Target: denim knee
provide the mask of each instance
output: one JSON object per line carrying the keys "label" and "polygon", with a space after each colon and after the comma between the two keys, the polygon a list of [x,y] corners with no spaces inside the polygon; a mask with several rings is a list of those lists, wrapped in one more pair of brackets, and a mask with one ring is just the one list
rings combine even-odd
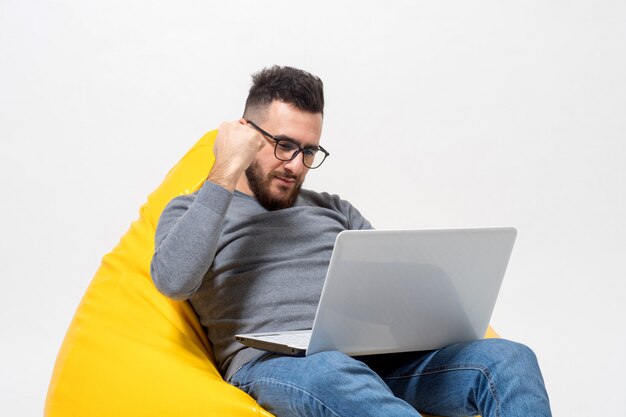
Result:
{"label": "denim knee", "polygon": [[490,356],[495,361],[506,363],[536,363],[537,361],[535,353],[527,346],[523,344],[504,339],[487,339],[482,342],[486,345]]}
{"label": "denim knee", "polygon": [[491,381],[498,393],[499,401],[503,410],[502,415],[509,415],[521,412],[525,415],[550,415],[549,401],[535,352],[523,344],[502,339],[490,339],[484,341],[485,351],[490,357],[490,365],[487,366]]}
{"label": "denim knee", "polygon": [[536,355],[529,347],[523,344],[503,339],[487,339],[481,341],[480,349],[477,349],[479,354],[477,359],[488,369],[491,374],[500,376],[507,375],[521,377],[525,375],[539,373],[539,368]]}

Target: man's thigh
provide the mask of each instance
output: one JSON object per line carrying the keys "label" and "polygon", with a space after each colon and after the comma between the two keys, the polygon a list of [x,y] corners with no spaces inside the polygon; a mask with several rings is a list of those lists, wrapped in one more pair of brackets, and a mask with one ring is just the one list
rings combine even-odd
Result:
{"label": "man's thigh", "polygon": [[533,368],[534,354],[525,346],[502,339],[486,339],[472,342],[457,344],[433,351],[366,356],[357,358],[366,364],[383,379],[395,395],[406,401],[421,412],[438,415],[454,416],[493,415],[500,413],[502,399],[508,395],[510,390],[509,382]]}
{"label": "man's thigh", "polygon": [[394,396],[390,389],[377,374],[364,364],[339,352],[324,352],[307,357],[299,358],[276,355],[269,355],[258,359],[245,366],[232,377],[230,382],[255,398],[260,405],[277,416],[379,416],[419,416],[416,410],[404,401]]}

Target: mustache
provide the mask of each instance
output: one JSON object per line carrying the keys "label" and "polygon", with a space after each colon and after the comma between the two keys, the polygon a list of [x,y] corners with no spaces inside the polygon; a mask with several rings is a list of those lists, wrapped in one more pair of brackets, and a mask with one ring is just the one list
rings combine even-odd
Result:
{"label": "mustache", "polygon": [[273,174],[272,175],[276,177],[288,179],[298,180],[299,178],[298,176],[292,173],[287,172],[283,172],[275,171],[271,173]]}

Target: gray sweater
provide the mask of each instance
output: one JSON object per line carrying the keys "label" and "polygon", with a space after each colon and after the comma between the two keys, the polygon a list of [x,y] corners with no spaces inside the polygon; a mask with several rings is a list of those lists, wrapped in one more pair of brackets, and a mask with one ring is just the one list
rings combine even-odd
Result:
{"label": "gray sweater", "polygon": [[208,181],[194,194],[174,198],[163,211],[156,231],[155,250],[151,265],[151,274],[156,286],[163,294],[174,299],[190,301],[202,324],[207,330],[220,371],[227,380],[245,363],[263,354],[258,350],[247,348],[235,341],[234,334],[266,331],[311,329],[336,236],[340,231],[351,229],[368,229],[372,226],[352,205],[336,196],[303,189],[293,208],[267,212],[254,198],[237,191],[233,193]]}

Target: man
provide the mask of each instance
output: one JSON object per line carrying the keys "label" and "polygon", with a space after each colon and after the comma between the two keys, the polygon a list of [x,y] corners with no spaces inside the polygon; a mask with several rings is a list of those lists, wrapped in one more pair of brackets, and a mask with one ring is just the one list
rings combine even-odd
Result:
{"label": "man", "polygon": [[189,299],[208,333],[220,370],[227,381],[247,392],[268,410],[278,416],[419,416],[418,410],[432,414],[456,416],[473,415],[515,417],[550,417],[548,398],[534,354],[524,346],[504,340],[485,340],[455,345],[434,351],[370,356],[351,358],[339,352],[326,352],[302,358],[282,356],[244,347],[235,341],[234,334],[311,328],[336,235],[344,229],[371,229],[370,223],[351,205],[337,196],[300,189],[308,170],[318,168],[329,153],[320,145],[323,117],[323,85],[319,78],[298,69],[277,66],[255,73],[242,119],[221,124],[215,142],[215,163],[201,189],[194,194],[173,199],[163,212],[156,232],[156,247],[151,267],[153,280],[161,292],[175,299]]}

